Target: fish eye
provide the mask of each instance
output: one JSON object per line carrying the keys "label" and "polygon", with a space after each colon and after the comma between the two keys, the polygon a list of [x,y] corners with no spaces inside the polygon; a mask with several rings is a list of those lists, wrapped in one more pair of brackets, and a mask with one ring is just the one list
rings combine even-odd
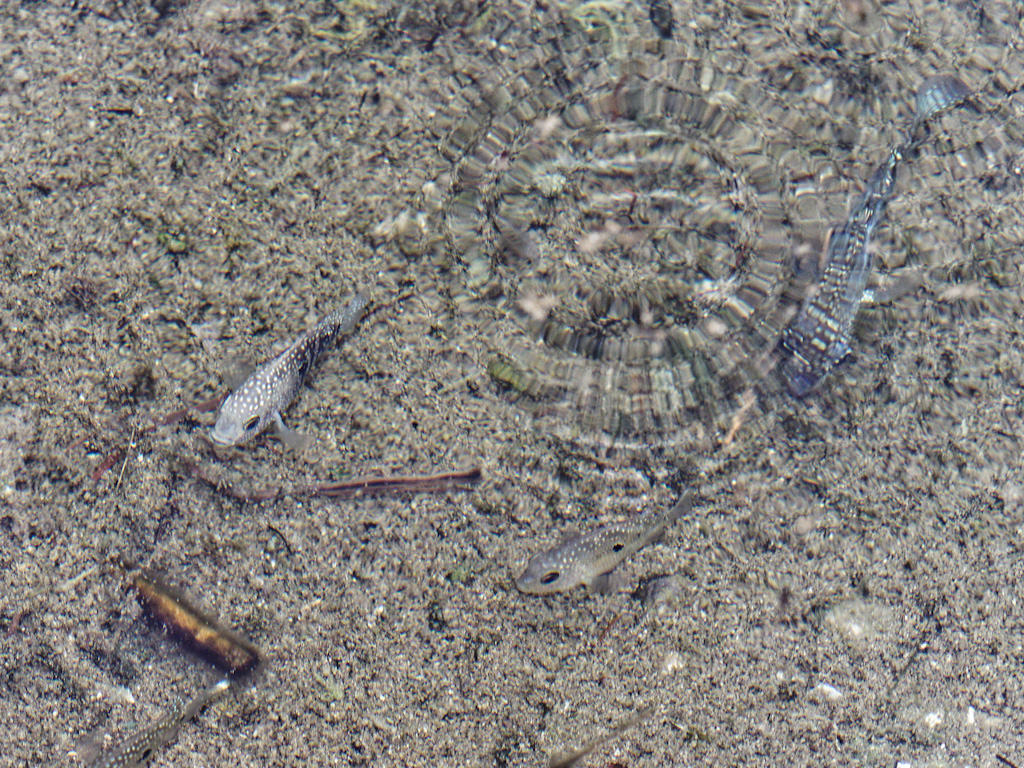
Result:
{"label": "fish eye", "polygon": [[243,428],[244,432],[248,432],[256,428],[259,422],[259,416],[253,416],[244,423]]}
{"label": "fish eye", "polygon": [[541,577],[540,582],[543,585],[549,585],[557,581],[560,576],[559,571],[548,571],[545,575]]}

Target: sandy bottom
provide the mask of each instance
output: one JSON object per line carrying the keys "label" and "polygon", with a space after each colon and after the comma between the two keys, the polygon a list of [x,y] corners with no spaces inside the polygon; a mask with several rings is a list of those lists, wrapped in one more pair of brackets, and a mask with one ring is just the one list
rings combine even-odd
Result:
{"label": "sandy bottom", "polygon": [[[943,278],[866,313],[853,356],[821,389],[799,403],[780,398],[705,447],[604,450],[534,428],[536,411],[484,371],[497,345],[482,314],[459,311],[430,194],[444,196],[449,160],[438,149],[479,76],[505,57],[520,68],[537,29],[573,29],[617,55],[614,24],[659,41],[647,4],[568,5],[364,3],[96,0],[74,4],[26,2],[0,10],[0,271],[0,719],[7,731],[0,765],[79,765],[221,674],[146,619],[113,558],[150,565],[261,648],[265,662],[155,754],[153,765],[541,766],[649,708],[646,718],[583,761],[600,766],[767,765],[1024,765],[1022,398],[1024,312],[1017,261],[973,250],[987,230],[1020,245],[1019,187],[963,220],[961,238],[917,251],[929,263],[969,255]],[[850,179],[864,179],[909,116],[906,88],[939,71],[956,73],[1017,119],[1021,116],[1021,15],[1014,3],[842,0],[814,13],[800,3],[654,3],[660,27],[711,61],[737,61],[742,75],[774,82],[771,67],[743,61],[758,29],[774,29],[782,57],[824,83],[833,69],[879,75],[893,117],[874,115],[875,141],[841,148]],[[221,394],[237,360],[263,360],[359,289],[371,295],[371,310],[355,333],[330,349],[284,416],[316,442],[300,455],[268,436],[238,450],[214,450],[206,438],[214,416],[193,407]],[[672,503],[685,487],[697,488],[693,512],[619,569],[626,589],[609,595],[523,596],[512,582],[530,555],[578,531]],[[311,485],[369,476],[430,475],[475,467],[483,478],[438,491],[329,498],[301,494]],[[915,228],[926,205],[962,210],[969,169],[932,191],[903,184],[881,247]],[[653,604],[630,594],[644,579],[676,577]],[[1020,176],[1021,150],[1011,146],[1004,174]]]}

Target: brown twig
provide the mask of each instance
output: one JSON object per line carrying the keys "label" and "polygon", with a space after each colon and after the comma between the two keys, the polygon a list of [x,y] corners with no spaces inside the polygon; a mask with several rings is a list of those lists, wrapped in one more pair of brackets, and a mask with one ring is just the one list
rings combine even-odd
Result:
{"label": "brown twig", "polygon": [[126,457],[127,449],[119,449],[106,456],[90,475],[93,482],[98,482],[107,471],[119,461]]}
{"label": "brown twig", "polygon": [[474,484],[480,480],[482,473],[480,467],[473,467],[468,469],[439,473],[431,475],[419,475],[359,478],[347,481],[314,485],[298,491],[292,495],[324,496],[342,498],[412,493],[438,492],[451,489],[458,489]]}
{"label": "brown twig", "polygon": [[19,630],[20,624],[23,618],[31,612],[27,607],[16,612],[13,616],[5,632],[5,636],[10,636]]}
{"label": "brown twig", "polygon": [[579,761],[605,744],[619,738],[632,727],[640,723],[654,713],[655,705],[650,705],[637,713],[623,720],[612,729],[609,733],[593,739],[580,749],[570,752],[552,756],[549,763],[549,768],[572,768],[577,765]]}
{"label": "brown twig", "polygon": [[602,644],[613,627],[622,615],[622,611],[619,611],[608,623],[600,633],[598,639],[597,637],[596,645],[600,645]]}
{"label": "brown twig", "polygon": [[177,423],[185,419],[190,411],[204,413],[218,410],[223,401],[227,395],[221,394],[200,403],[171,412],[162,418],[154,420],[154,424],[150,431],[160,426],[165,426]]}
{"label": "brown twig", "polygon": [[186,460],[185,467],[197,479],[225,495],[247,502],[257,502],[271,500],[281,495],[298,496],[322,496],[336,498],[349,498],[410,493],[423,493],[440,492],[452,489],[464,489],[479,481],[482,476],[481,468],[477,467],[429,475],[419,475],[359,478],[347,481],[315,484],[291,490],[281,488],[243,489],[209,476],[199,465]]}
{"label": "brown twig", "polygon": [[137,431],[136,427],[132,426],[132,433],[128,447],[123,450],[124,455],[124,459],[115,486],[115,491],[120,488],[126,469],[128,462],[130,449],[134,448]]}

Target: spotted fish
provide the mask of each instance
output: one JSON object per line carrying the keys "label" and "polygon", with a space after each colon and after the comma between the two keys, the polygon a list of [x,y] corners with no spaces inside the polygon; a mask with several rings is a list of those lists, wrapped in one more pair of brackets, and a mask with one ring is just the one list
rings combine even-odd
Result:
{"label": "spotted fish", "polygon": [[255,372],[224,401],[210,437],[216,445],[233,446],[247,442],[272,425],[276,426],[279,436],[292,447],[302,448],[308,445],[309,438],[286,428],[280,414],[295,397],[305,377],[324,349],[338,334],[350,331],[359,319],[367,302],[365,297],[357,294],[344,309],[333,312],[279,355]]}
{"label": "spotted fish", "polygon": [[870,249],[872,235],[884,216],[886,206],[895,193],[898,169],[903,160],[913,154],[926,138],[926,122],[941,112],[964,103],[970,98],[970,90],[963,82],[953,76],[937,76],[924,81],[916,96],[915,116],[904,142],[891,150],[886,161],[874,171],[863,194],[843,225],[837,229],[830,240],[825,267],[819,281],[781,337],[780,346],[785,356],[781,368],[782,378],[792,396],[804,397],[850,352],[853,324],[865,293],[873,264],[873,257]]}
{"label": "spotted fish", "polygon": [[583,583],[593,591],[604,591],[607,587],[607,575],[622,561],[659,538],[668,526],[692,508],[693,491],[687,491],[669,511],[652,510],[625,522],[600,528],[587,534],[571,538],[554,548],[533,557],[525,570],[516,581],[517,588],[525,594],[549,594],[569,590]]}
{"label": "spotted fish", "polygon": [[783,378],[794,397],[803,397],[849,353],[853,324],[869,279],[872,263],[870,244],[873,232],[882,219],[885,208],[895,189],[896,173],[904,155],[900,147],[891,152],[887,162],[876,170],[858,204],[843,225],[834,232],[830,240],[826,265],[813,294],[804,303],[794,320],[786,329],[781,343],[788,356],[782,367]]}
{"label": "spotted fish", "polygon": [[135,768],[145,765],[158,750],[174,740],[183,724],[189,721],[210,702],[229,688],[231,683],[229,679],[224,678],[202,692],[192,700],[181,699],[166,713],[150,725],[139,730],[117,745],[92,764],[89,768]]}

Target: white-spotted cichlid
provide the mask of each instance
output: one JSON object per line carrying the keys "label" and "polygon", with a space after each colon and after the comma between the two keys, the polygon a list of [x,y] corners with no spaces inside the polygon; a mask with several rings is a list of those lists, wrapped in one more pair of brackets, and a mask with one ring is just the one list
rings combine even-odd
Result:
{"label": "white-spotted cichlid", "polygon": [[231,681],[225,678],[206,689],[192,700],[180,700],[165,714],[150,725],[134,733],[92,764],[89,768],[139,768],[147,764],[155,753],[175,739],[182,725],[192,719],[203,708],[230,687]]}
{"label": "white-spotted cichlid", "polygon": [[295,397],[305,377],[324,349],[338,334],[350,331],[361,316],[368,300],[358,293],[345,308],[331,313],[283,352],[254,373],[229,395],[222,405],[210,438],[216,445],[233,446],[247,442],[272,425],[276,426],[279,436],[291,447],[300,449],[308,446],[309,438],[285,427],[280,414]]}
{"label": "white-spotted cichlid", "polygon": [[659,538],[668,526],[691,509],[693,494],[692,490],[686,492],[669,511],[651,510],[628,521],[603,527],[584,535],[572,537],[553,549],[534,556],[523,573],[515,582],[520,591],[531,594],[549,594],[569,590],[583,583],[593,591],[603,591],[607,586],[605,577],[622,561]]}

